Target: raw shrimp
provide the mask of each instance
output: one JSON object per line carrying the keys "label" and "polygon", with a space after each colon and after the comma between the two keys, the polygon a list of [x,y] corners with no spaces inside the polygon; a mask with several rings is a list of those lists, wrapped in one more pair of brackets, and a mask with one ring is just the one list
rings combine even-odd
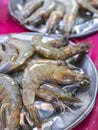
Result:
{"label": "raw shrimp", "polygon": [[48,18],[50,13],[55,9],[56,5],[56,1],[54,0],[44,0],[44,3],[42,7],[41,7],[36,11],[34,12],[36,13],[34,13],[29,17],[20,23],[25,24],[27,23],[35,25],[38,24],[42,23]]}
{"label": "raw shrimp", "polygon": [[1,110],[2,126],[2,130],[17,130],[19,129],[20,113],[22,106],[22,99],[20,93],[19,87],[17,83],[10,77],[9,76],[4,74],[0,74],[0,106]]}
{"label": "raw shrimp", "polygon": [[47,29],[47,31],[50,35],[50,33],[54,33],[57,27],[60,20],[62,19],[65,12],[65,8],[63,4],[59,2],[56,2],[56,9],[53,11],[49,17],[49,19],[48,23],[46,27]]}
{"label": "raw shrimp", "polygon": [[[54,60],[42,59],[30,59],[30,60],[26,62],[25,67],[23,67],[23,69],[21,71],[12,73],[10,75],[21,87],[22,85],[21,84],[22,82],[23,72],[25,68],[29,65],[33,63],[33,64],[37,62],[38,63],[42,63],[40,62],[45,63],[51,63],[59,65],[65,65],[65,62],[60,60],[52,61]],[[20,70],[20,69],[19,68],[19,70]]]}
{"label": "raw shrimp", "polygon": [[2,59],[0,63],[0,72],[2,73],[6,73],[11,71],[19,67],[23,64],[24,64],[25,61],[34,53],[34,49],[31,44],[22,40],[15,38],[10,38],[9,40],[8,38],[8,42],[9,43],[0,45],[2,46],[2,50],[0,51],[1,59]]}
{"label": "raw shrimp", "polygon": [[0,61],[0,72],[6,73],[9,69],[10,65],[9,67],[9,61],[12,62],[14,62],[14,59],[15,61],[18,56],[18,53],[14,46],[10,44],[0,44],[0,58],[1,56]]}
{"label": "raw shrimp", "polygon": [[49,59],[56,60],[64,60],[69,58],[77,54],[79,54],[85,52],[90,46],[90,44],[88,43],[82,43],[77,45],[71,46],[73,45],[69,45],[61,48],[56,48],[52,47],[47,44],[43,44],[43,42],[41,41],[37,42],[35,42],[37,43],[32,45],[35,47],[35,50],[45,57]]}
{"label": "raw shrimp", "polygon": [[65,14],[63,19],[64,31],[65,34],[63,35],[67,38],[68,38],[70,33],[72,30],[72,28],[74,24],[78,13],[79,7],[79,6],[76,0],[56,0],[64,4],[65,6]]}
{"label": "raw shrimp", "polygon": [[26,5],[24,5],[22,10],[21,13],[25,19],[27,17],[32,13],[34,13],[34,11],[40,7],[41,7],[44,2],[43,0],[32,0],[27,3],[24,4]]}
{"label": "raw shrimp", "polygon": [[38,63],[34,61],[34,64],[32,60],[32,64],[29,64],[25,70],[23,77],[22,83],[23,91],[23,102],[30,115],[34,122],[35,126],[38,126],[36,127],[41,128],[41,124],[42,124],[37,110],[35,106],[34,105],[35,95],[36,95],[48,102],[50,102],[56,106],[57,109],[56,110],[60,109],[65,106],[64,105],[62,102],[63,101],[59,101],[53,96],[47,95],[43,93],[41,96],[40,94],[38,95],[37,93],[40,86],[41,85],[45,83],[51,82],[52,83],[57,83],[61,85],[63,85],[67,83],[74,82],[83,82],[87,80],[88,82],[90,81],[89,77],[85,74],[81,74],[77,71],[70,68],[70,70],[68,66],[58,65],[55,63],[50,62],[46,63],[40,62],[42,63],[38,62]]}

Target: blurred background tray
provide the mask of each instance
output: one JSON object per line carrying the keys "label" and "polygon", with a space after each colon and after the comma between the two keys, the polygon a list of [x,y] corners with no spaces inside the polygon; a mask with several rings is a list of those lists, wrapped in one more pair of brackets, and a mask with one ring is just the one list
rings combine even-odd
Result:
{"label": "blurred background tray", "polygon": [[[98,16],[92,13],[85,10],[81,10],[79,13],[74,26],[72,32],[74,33],[70,34],[70,38],[74,38],[86,36],[95,32],[98,31]],[[9,11],[12,17],[16,19],[19,23],[19,24],[21,23],[21,19],[22,17],[21,13],[20,13],[23,6],[24,0],[10,0],[9,7]],[[35,27],[32,25],[33,26],[26,24],[25,25],[21,25],[21,26],[25,26],[23,27],[31,31],[35,31],[43,33],[46,33],[45,26],[46,25],[42,25],[39,27]],[[58,30],[56,30],[55,34],[59,36],[62,36],[63,32],[61,32]]]}

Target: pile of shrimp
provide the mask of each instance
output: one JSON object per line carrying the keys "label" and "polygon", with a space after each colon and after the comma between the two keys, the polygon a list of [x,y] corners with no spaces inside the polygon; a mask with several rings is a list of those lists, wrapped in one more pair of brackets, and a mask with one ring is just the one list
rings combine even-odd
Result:
{"label": "pile of shrimp", "polygon": [[74,25],[80,8],[86,9],[87,10],[93,13],[94,13],[98,14],[98,0],[31,0],[26,2],[25,3],[21,11],[22,12],[20,12],[23,17],[21,24],[25,24],[32,25],[36,27],[40,26],[40,25],[44,24],[46,29],[46,32],[50,34],[53,33],[55,33],[56,29],[59,29],[59,25],[60,21],[63,21],[63,25],[62,29],[63,29],[62,31],[64,35],[64,37],[69,38],[69,34],[73,32],[72,31]]}
{"label": "pile of shrimp", "polygon": [[[35,127],[38,127],[38,129],[42,129],[43,120],[41,120],[37,107],[34,104],[36,98],[41,100],[52,105],[56,113],[60,113],[64,112],[71,106],[82,102],[79,96],[82,92],[88,91],[91,81],[89,76],[76,65],[75,64],[79,60],[81,55],[85,55],[90,47],[89,43],[82,43],[75,45],[69,45],[62,39],[57,40],[53,40],[45,42],[43,41],[43,37],[39,35],[35,35],[32,39],[32,42],[25,41],[17,38],[10,38],[4,43],[0,44],[0,101],[0,110],[2,125],[2,130],[30,130]],[[51,87],[47,87],[48,83]]]}

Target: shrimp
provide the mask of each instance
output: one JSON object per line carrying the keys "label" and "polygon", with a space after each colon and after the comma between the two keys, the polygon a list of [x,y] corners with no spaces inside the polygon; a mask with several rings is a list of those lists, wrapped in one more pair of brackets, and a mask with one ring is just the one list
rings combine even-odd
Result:
{"label": "shrimp", "polygon": [[64,60],[69,58],[77,54],[83,53],[91,46],[87,43],[80,43],[82,44],[74,45],[75,46],[70,45],[60,48],[56,48],[52,47],[47,44],[43,44],[42,40],[41,42],[37,42],[37,41],[36,39],[36,44],[33,44],[33,46],[34,46],[36,51],[40,53],[40,54],[46,58],[54,60]]}
{"label": "shrimp", "polygon": [[[40,85],[41,85],[47,82],[47,83],[49,82],[53,83],[57,83],[61,85],[63,85],[67,83],[74,82],[82,82],[86,80],[89,82],[90,79],[89,78],[86,74],[81,74],[77,71],[72,69],[70,69],[66,66],[62,65],[58,65],[55,63],[50,62],[46,63],[40,62],[42,63],[38,62],[38,63],[34,61],[34,64],[32,60],[32,64],[29,64],[25,70],[22,81],[23,93],[22,95],[23,99],[24,106],[25,106],[34,122],[35,126],[38,126],[36,127],[41,128],[42,123],[41,122],[38,112],[35,106],[34,107],[34,102],[36,94],[37,94],[37,96],[44,100],[48,102],[51,102],[53,106],[56,106],[56,111],[58,111],[58,109],[63,109],[61,108],[65,105],[63,103],[53,96],[42,93],[43,94],[38,93],[38,92]],[[28,96],[25,96],[26,95]]]}
{"label": "shrimp", "polygon": [[0,72],[3,73],[1,72],[6,73],[9,68],[8,62],[10,62],[8,61],[12,62],[18,57],[18,53],[14,46],[10,44],[0,44],[0,58],[1,56],[0,65]]}
{"label": "shrimp", "polygon": [[5,74],[0,74],[0,104],[1,110],[2,126],[2,130],[17,130],[19,129],[20,113],[22,106],[22,99],[20,94],[20,90],[18,85],[12,78]]}
{"label": "shrimp", "polygon": [[78,0],[79,5],[85,9],[86,9],[94,13],[98,14],[98,9],[94,8],[96,7],[93,7],[98,5],[98,2],[94,0],[90,1],[91,0]]}
{"label": "shrimp", "polygon": [[69,35],[72,30],[74,24],[78,13],[79,7],[79,6],[76,0],[56,0],[64,4],[65,8],[65,14],[63,18],[64,32],[64,34],[65,32],[64,37],[69,38]]}
{"label": "shrimp", "polygon": [[35,25],[41,23],[42,23],[47,19],[51,12],[55,9],[56,5],[56,1],[54,0],[44,0],[44,3],[42,7],[41,7],[36,11],[34,12],[36,13],[34,13],[29,17],[21,22],[21,24],[26,24],[27,23]]}
{"label": "shrimp", "polygon": [[51,32],[54,33],[57,27],[57,25],[61,19],[62,19],[65,12],[65,8],[63,4],[59,2],[56,2],[56,8],[51,14],[49,17],[49,19],[46,29],[47,27],[47,31],[50,35]]}
{"label": "shrimp", "polygon": [[31,16],[31,12],[32,13],[37,9],[42,6],[42,5],[44,1],[42,0],[32,0],[30,1],[24,5],[22,10],[21,13],[24,18],[27,18],[30,14]]}
{"label": "shrimp", "polygon": [[17,68],[24,64],[27,59],[34,53],[34,49],[31,44],[22,40],[15,38],[10,38],[9,40],[8,38],[8,43],[3,45],[2,43],[1,47],[2,45],[2,49],[0,53],[1,57],[2,61],[1,59],[0,66],[0,72],[2,73],[6,73],[16,69]]}
{"label": "shrimp", "polygon": [[[23,72],[25,68],[29,65],[33,63],[33,64],[37,62],[38,63],[42,63],[40,62],[45,63],[51,63],[59,65],[65,65],[65,62],[60,60],[52,61],[54,60],[42,59],[31,59],[25,63],[25,65],[21,71],[17,72],[15,70],[15,72],[10,74],[10,75],[20,86],[21,88],[22,84]],[[19,70],[20,70],[20,69],[19,68]]]}

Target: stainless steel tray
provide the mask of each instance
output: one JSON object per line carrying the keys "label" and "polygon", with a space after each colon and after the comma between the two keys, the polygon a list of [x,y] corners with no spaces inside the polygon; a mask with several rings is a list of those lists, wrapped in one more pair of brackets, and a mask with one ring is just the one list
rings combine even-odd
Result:
{"label": "stainless steel tray", "polygon": [[[83,9],[81,14],[80,12],[76,20],[75,24],[73,28],[73,32],[74,33],[70,34],[70,38],[73,38],[86,36],[95,32],[98,31],[98,15],[93,14],[85,10],[83,13]],[[22,16],[20,12],[22,8],[24,1],[25,0],[10,0],[9,5],[9,11],[12,17],[16,19],[19,23],[21,23],[21,20]],[[43,25],[39,27],[35,27],[27,24],[23,25],[19,24],[22,26],[23,26],[27,29],[33,31],[41,32],[42,33],[46,33],[45,26],[46,25]],[[59,36],[62,35],[62,32],[58,30],[56,30],[55,34]],[[61,20],[60,28],[62,28],[62,22]]]}
{"label": "stainless steel tray", "polygon": [[[91,83],[89,91],[81,95],[80,98],[82,101],[82,107],[79,108],[79,109],[71,111],[67,111],[63,113],[56,115],[54,117],[47,119],[45,123],[43,123],[43,130],[69,130],[73,128],[77,125],[83,120],[86,118],[86,117],[91,111],[94,105],[96,97],[97,91],[97,71],[93,63],[87,54],[83,59],[81,63],[78,65],[90,76],[91,82]],[[32,41],[32,38],[33,36],[38,34],[39,33],[22,33],[18,34],[14,34],[4,35],[0,35],[0,43],[2,43],[6,41],[9,37],[13,37],[18,38],[25,40]],[[42,35],[43,37],[43,41],[48,41],[54,39],[58,39],[58,37],[54,37],[54,36],[49,37],[45,35],[39,34]],[[43,117],[41,118],[45,118],[45,115],[48,115],[47,111],[42,111],[38,110],[40,111],[40,115]],[[32,129],[35,130],[37,130],[37,128]],[[40,102],[39,104],[43,103],[44,102]],[[73,44],[72,42],[69,43]],[[38,103],[37,101],[36,104]]]}

